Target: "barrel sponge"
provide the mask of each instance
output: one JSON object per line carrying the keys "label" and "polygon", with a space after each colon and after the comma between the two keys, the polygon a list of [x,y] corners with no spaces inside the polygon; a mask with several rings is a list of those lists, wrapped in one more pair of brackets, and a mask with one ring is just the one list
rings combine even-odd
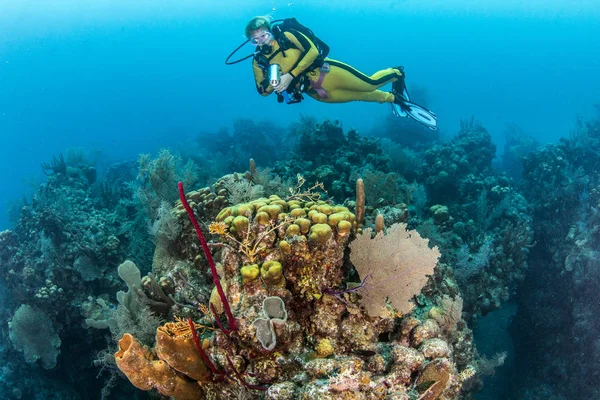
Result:
{"label": "barrel sponge", "polygon": [[15,349],[23,352],[26,362],[32,364],[41,358],[42,366],[46,369],[51,369],[56,366],[56,359],[60,352],[61,340],[52,325],[50,318],[41,310],[22,304],[16,311],[9,323],[9,337]]}

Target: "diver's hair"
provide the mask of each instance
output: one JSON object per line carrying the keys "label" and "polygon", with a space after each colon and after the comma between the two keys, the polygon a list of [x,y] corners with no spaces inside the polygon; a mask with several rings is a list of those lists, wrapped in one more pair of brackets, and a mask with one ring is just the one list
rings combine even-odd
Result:
{"label": "diver's hair", "polygon": [[270,18],[263,16],[257,16],[250,20],[245,29],[245,34],[248,39],[251,37],[252,32],[257,30],[263,28],[270,31],[271,27]]}

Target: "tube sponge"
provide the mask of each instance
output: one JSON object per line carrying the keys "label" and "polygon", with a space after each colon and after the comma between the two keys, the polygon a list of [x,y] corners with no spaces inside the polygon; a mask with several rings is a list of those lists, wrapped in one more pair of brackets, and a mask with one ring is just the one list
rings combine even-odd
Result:
{"label": "tube sponge", "polygon": [[170,367],[197,381],[207,381],[211,373],[204,363],[197,350],[191,336],[181,335],[173,335],[170,331],[166,326],[162,326],[157,329],[155,351],[158,357],[168,363]]}
{"label": "tube sponge", "polygon": [[127,377],[133,385],[142,390],[149,390],[153,388],[157,389],[160,393],[166,396],[172,396],[179,400],[193,400],[201,398],[202,394],[201,389],[198,383],[184,378],[169,366],[165,361],[154,358],[150,351],[145,348],[130,334],[126,332],[119,342],[119,350],[115,355],[116,364],[119,368]]}

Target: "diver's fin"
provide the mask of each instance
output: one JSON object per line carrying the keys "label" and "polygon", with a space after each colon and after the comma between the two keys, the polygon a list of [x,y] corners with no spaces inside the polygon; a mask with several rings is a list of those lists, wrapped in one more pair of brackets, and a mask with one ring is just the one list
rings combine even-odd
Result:
{"label": "diver's fin", "polygon": [[[399,95],[406,101],[410,101],[410,98],[406,87],[405,80],[405,75],[403,75],[403,76],[394,82],[392,84],[392,92],[396,95],[400,94]],[[398,69],[404,74],[404,68],[401,66],[395,68]]]}
{"label": "diver's fin", "polygon": [[404,87],[402,94],[403,99],[405,99],[405,101],[410,101],[410,98],[406,87]]}
{"label": "diver's fin", "polygon": [[400,117],[407,117],[407,116],[432,130],[437,130],[437,118],[436,114],[417,104],[404,100],[403,96],[395,95],[395,99],[392,105],[393,114]]}
{"label": "diver's fin", "polygon": [[436,114],[430,111],[425,108],[414,103],[407,102],[408,107],[411,109],[407,111],[409,117],[420,123],[426,127],[432,130],[437,131],[437,118]]}
{"label": "diver's fin", "polygon": [[408,115],[402,108],[399,104],[393,103],[391,103],[392,111],[393,114],[398,117],[407,117]]}

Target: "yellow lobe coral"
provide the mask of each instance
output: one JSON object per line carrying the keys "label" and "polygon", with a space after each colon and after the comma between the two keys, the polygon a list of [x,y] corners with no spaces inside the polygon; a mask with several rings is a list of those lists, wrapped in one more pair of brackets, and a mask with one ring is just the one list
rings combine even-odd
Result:
{"label": "yellow lobe coral", "polygon": [[279,248],[283,254],[289,254],[291,251],[291,247],[288,241],[283,240],[279,242]]}
{"label": "yellow lobe coral", "polygon": [[226,207],[220,211],[216,218],[216,221],[222,221],[226,218],[232,215],[232,207]]}
{"label": "yellow lobe coral", "polygon": [[250,217],[252,214],[254,210],[254,206],[250,204],[244,203],[236,205],[232,209],[232,214],[235,216],[239,216]]}
{"label": "yellow lobe coral", "polygon": [[332,235],[332,231],[331,227],[327,224],[322,223],[318,224],[312,226],[310,232],[309,240],[312,242],[316,242],[320,244],[324,244],[330,239]]}
{"label": "yellow lobe coral", "polygon": [[333,209],[330,205],[326,204],[322,204],[317,207],[317,211],[326,215],[329,215],[333,213]]}
{"label": "yellow lobe coral", "polygon": [[255,200],[250,203],[253,207],[255,211],[268,204],[265,200],[264,198],[260,199]]}
{"label": "yellow lobe coral", "polygon": [[340,223],[338,222],[345,221],[353,222],[354,218],[354,215],[348,212],[340,212],[329,215],[327,223],[331,226],[334,227]]}
{"label": "yellow lobe coral", "polygon": [[257,213],[254,219],[254,221],[261,225],[269,225],[270,223],[270,218],[269,214],[263,211]]}
{"label": "yellow lobe coral", "polygon": [[289,237],[295,236],[299,234],[300,232],[300,228],[299,226],[295,224],[292,224],[288,226],[286,230],[286,236]]}
{"label": "yellow lobe coral", "polygon": [[157,389],[160,393],[166,396],[171,396],[179,400],[193,400],[202,398],[202,392],[200,387],[197,382],[186,379],[179,374],[164,361],[156,358],[146,349],[130,334],[126,332],[119,342],[119,349],[115,354],[115,360],[118,367],[127,377],[133,385],[142,390],[149,390],[153,388]]}
{"label": "yellow lobe coral", "polygon": [[283,210],[287,209],[288,205],[286,201],[281,199],[270,200],[270,205],[278,205],[282,207],[282,211]]}
{"label": "yellow lobe coral", "polygon": [[295,220],[295,224],[299,226],[300,227],[300,231],[303,235],[304,234],[308,233],[311,225],[311,221],[309,219],[303,218],[299,218]]}
{"label": "yellow lobe coral", "polygon": [[306,216],[306,212],[304,209],[300,208],[295,208],[290,211],[290,216],[296,218],[302,217]]}
{"label": "yellow lobe coral", "polygon": [[255,280],[258,276],[260,272],[259,267],[257,264],[250,264],[252,265],[247,265],[242,267],[240,271],[241,275],[242,275],[243,283],[246,283]]}
{"label": "yellow lobe coral", "polygon": [[319,212],[315,213],[313,213],[311,217],[313,223],[318,224],[323,224],[327,223],[327,219],[328,219],[326,214]]}
{"label": "yellow lobe coral", "polygon": [[285,278],[283,277],[283,273],[282,266],[280,262],[275,260],[264,262],[261,268],[261,275],[264,280],[269,284],[279,286],[285,286]]}
{"label": "yellow lobe coral", "polygon": [[232,224],[232,228],[231,230],[236,232],[239,236],[244,236],[249,226],[249,221],[247,217],[243,216],[238,216],[233,219]]}
{"label": "yellow lobe coral", "polygon": [[337,226],[337,230],[339,235],[343,236],[348,235],[351,231],[352,227],[352,223],[349,221],[340,221]]}
{"label": "yellow lobe coral", "polygon": [[276,219],[279,214],[283,211],[283,207],[281,205],[277,204],[271,204],[263,206],[257,210],[259,211],[257,212],[265,212],[269,215],[271,219]]}

